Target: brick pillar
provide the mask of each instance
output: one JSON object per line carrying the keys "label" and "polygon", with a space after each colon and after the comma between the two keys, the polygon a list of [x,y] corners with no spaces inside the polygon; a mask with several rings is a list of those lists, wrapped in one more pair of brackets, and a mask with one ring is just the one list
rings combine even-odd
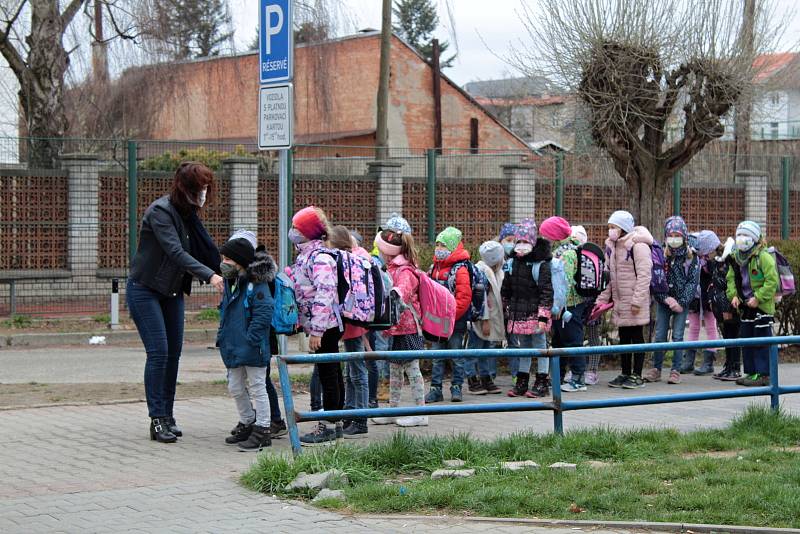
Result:
{"label": "brick pillar", "polygon": [[736,182],[745,184],[745,209],[744,218],[756,222],[761,225],[763,234],[767,235],[768,193],[768,186],[769,176],[765,171],[744,170],[735,172]]}
{"label": "brick pillar", "polygon": [[98,248],[99,218],[98,199],[100,162],[97,155],[89,154],[64,154],[61,159],[62,168],[68,173],[68,265],[73,277],[73,281],[87,283],[95,281],[98,264]]}
{"label": "brick pillar", "polygon": [[403,207],[403,179],[401,173],[402,163],[394,161],[374,161],[367,163],[369,176],[376,178],[377,182],[377,206],[376,213],[377,219],[376,223],[379,225],[385,222],[393,212],[401,215]]}
{"label": "brick pillar", "polygon": [[513,222],[518,222],[522,219],[528,217],[534,217],[535,212],[536,176],[534,172],[534,166],[529,164],[518,163],[514,164],[502,165],[503,175],[509,182],[509,220]]}
{"label": "brick pillar", "polygon": [[[258,190],[259,184],[258,159],[242,157],[223,159],[223,174],[230,182],[230,218],[231,230],[246,229],[257,233],[258,227]],[[262,241],[266,236],[259,236]]]}

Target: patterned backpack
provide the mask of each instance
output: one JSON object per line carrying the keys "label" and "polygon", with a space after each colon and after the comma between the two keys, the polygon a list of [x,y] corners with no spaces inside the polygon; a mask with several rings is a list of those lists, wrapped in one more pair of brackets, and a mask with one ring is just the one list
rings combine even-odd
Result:
{"label": "patterned backpack", "polygon": [[595,298],[608,286],[609,274],[606,268],[605,254],[599,246],[593,243],[586,243],[576,248],[576,252],[578,260],[578,267],[575,273],[575,291],[579,296],[587,298]]}
{"label": "patterned backpack", "polygon": [[343,322],[359,326],[370,327],[375,319],[377,302],[382,302],[384,298],[384,285],[380,270],[370,259],[342,250],[323,249],[316,252],[327,254],[335,259],[337,272],[337,294],[338,298],[337,311]]}

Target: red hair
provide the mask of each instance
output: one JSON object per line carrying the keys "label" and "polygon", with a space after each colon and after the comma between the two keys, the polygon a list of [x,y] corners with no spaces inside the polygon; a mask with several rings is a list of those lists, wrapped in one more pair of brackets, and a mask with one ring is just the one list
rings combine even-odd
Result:
{"label": "red hair", "polygon": [[203,189],[207,187],[206,206],[213,200],[215,180],[213,173],[206,165],[198,162],[188,161],[180,164],[176,170],[170,194],[170,200],[184,217],[188,216],[192,210],[199,210],[197,206],[190,201],[196,199]]}

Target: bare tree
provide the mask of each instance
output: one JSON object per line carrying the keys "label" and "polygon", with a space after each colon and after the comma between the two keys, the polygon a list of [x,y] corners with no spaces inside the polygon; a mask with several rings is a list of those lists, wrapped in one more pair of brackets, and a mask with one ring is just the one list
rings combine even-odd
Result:
{"label": "bare tree", "polygon": [[[523,1],[521,15],[533,44],[512,51],[511,63],[526,72],[545,71],[575,91],[585,111],[594,143],[609,155],[617,171],[629,187],[630,208],[640,222],[652,228],[660,227],[670,204],[671,177],[707,144],[724,134],[724,120],[744,95],[749,95],[753,89],[755,57],[774,48],[786,22],[773,18],[773,5],[767,0],[760,0],[753,8],[751,41],[742,41],[743,10],[740,3],[726,0],[591,0],[552,0],[533,6]],[[667,142],[667,131],[670,126],[682,131],[677,140]]]}

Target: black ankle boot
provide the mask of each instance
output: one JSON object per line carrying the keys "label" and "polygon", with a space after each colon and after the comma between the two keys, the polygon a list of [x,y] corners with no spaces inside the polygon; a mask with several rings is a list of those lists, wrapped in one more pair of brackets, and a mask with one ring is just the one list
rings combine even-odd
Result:
{"label": "black ankle boot", "polygon": [[174,417],[170,416],[166,418],[169,431],[177,437],[182,437],[183,433],[181,428],[177,426],[176,422]]}
{"label": "black ankle boot", "polygon": [[163,443],[174,443],[178,438],[168,429],[167,418],[152,418],[150,428],[150,439]]}

